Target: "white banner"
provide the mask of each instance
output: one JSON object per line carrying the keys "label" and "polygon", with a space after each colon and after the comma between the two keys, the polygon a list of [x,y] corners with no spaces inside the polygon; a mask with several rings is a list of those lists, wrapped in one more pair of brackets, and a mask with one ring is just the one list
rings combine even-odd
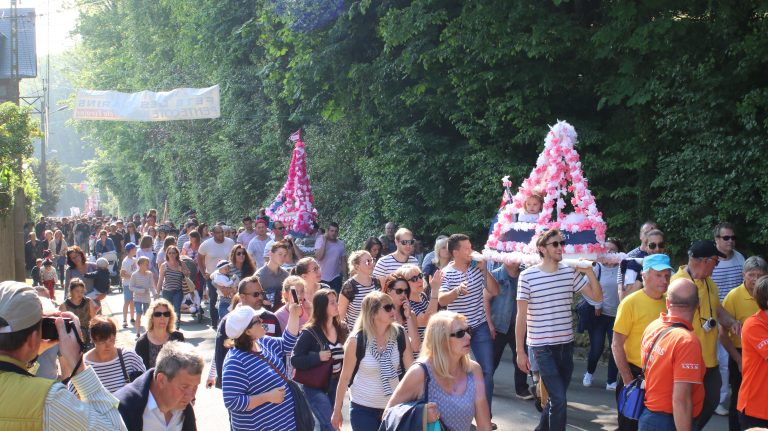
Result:
{"label": "white banner", "polygon": [[215,118],[220,117],[220,98],[219,85],[206,88],[180,88],[165,92],[142,91],[137,93],[125,93],[114,91],[78,90],[75,103],[74,118],[78,120],[142,121],[164,121]]}

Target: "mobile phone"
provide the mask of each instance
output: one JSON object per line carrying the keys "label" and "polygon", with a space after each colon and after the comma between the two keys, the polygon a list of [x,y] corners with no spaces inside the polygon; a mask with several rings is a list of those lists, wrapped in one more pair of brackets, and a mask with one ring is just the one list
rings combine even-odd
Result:
{"label": "mobile phone", "polygon": [[292,297],[293,297],[294,303],[298,304],[299,301],[297,293],[295,288],[293,287],[290,288]]}
{"label": "mobile phone", "polygon": [[[59,334],[55,325],[56,317],[43,317],[42,321],[41,338],[48,340],[59,340]],[[64,320],[65,326],[67,333],[71,332],[74,328],[74,323],[72,319],[68,318],[63,318]]]}

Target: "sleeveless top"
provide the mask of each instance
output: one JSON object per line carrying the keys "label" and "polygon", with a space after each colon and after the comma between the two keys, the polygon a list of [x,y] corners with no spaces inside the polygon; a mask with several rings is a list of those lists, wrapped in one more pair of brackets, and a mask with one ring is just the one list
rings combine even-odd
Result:
{"label": "sleeveless top", "polygon": [[475,414],[475,385],[472,373],[468,372],[466,377],[467,379],[466,387],[463,394],[458,395],[446,393],[437,382],[430,363],[425,363],[430,376],[429,389],[429,401],[436,403],[442,420],[450,430],[469,430]]}
{"label": "sleeveless top", "polygon": [[181,271],[173,269],[166,264],[165,275],[162,290],[171,291],[182,290],[182,284],[184,281],[184,275]]}

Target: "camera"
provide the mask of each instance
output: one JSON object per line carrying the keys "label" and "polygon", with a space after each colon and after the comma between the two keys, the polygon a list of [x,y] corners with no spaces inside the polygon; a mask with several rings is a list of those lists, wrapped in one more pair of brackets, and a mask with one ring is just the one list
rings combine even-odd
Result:
{"label": "camera", "polygon": [[[47,340],[52,340],[56,341],[59,340],[59,334],[55,325],[56,317],[49,316],[47,317],[43,317],[42,321],[41,338]],[[65,329],[67,333],[73,332],[82,352],[87,351],[87,347],[81,338],[79,333],[76,328],[75,323],[72,319],[64,317]]]}
{"label": "camera", "polygon": [[715,319],[713,318],[709,318],[707,319],[703,319],[704,323],[702,324],[702,328],[704,331],[706,333],[713,329],[717,327],[717,323]]}

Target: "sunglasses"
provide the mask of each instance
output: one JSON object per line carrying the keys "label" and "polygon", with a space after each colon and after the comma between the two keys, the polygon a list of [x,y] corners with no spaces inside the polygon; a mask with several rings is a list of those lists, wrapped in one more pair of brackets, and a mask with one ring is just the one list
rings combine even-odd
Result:
{"label": "sunglasses", "polygon": [[167,317],[169,318],[171,316],[171,312],[169,311],[162,312],[156,311],[154,312],[153,313],[153,317]]}
{"label": "sunglasses", "polygon": [[372,259],[368,259],[364,261],[365,263],[369,265],[372,264],[373,264],[374,260]]}
{"label": "sunglasses", "polygon": [[551,245],[556,248],[560,247],[564,247],[566,245],[566,241],[562,240],[564,241],[555,241],[545,244],[547,245]]}
{"label": "sunglasses", "polygon": [[725,241],[734,241],[736,240],[736,236],[735,235],[731,235],[719,236],[717,237]]}
{"label": "sunglasses", "polygon": [[387,312],[391,312],[394,310],[395,306],[392,304],[386,304],[381,307]]}
{"label": "sunglasses", "polygon": [[422,274],[418,274],[416,275],[412,276],[414,277],[407,278],[407,281],[412,282],[416,282],[422,279]]}
{"label": "sunglasses", "polygon": [[664,249],[665,247],[665,242],[661,242],[657,243],[653,242],[649,242],[648,244],[648,248],[651,250],[660,249]]}
{"label": "sunglasses", "polygon": [[175,251],[174,251],[168,251],[167,254],[170,255],[175,255],[179,253]]}
{"label": "sunglasses", "polygon": [[280,226],[282,227],[273,227],[274,230],[284,230],[284,227]]}
{"label": "sunglasses", "polygon": [[262,292],[258,291],[256,292],[248,293],[244,293],[241,295],[251,296],[255,298],[257,298],[261,296],[262,294]]}
{"label": "sunglasses", "polygon": [[472,335],[472,331],[470,327],[465,328],[467,329],[461,329],[454,333],[449,333],[450,337],[454,337],[460,339],[465,337],[465,335]]}
{"label": "sunglasses", "polygon": [[243,256],[246,254],[243,252],[236,252],[236,254],[234,255],[239,256]]}
{"label": "sunglasses", "polygon": [[406,294],[410,294],[410,289],[395,288],[394,291],[397,295]]}
{"label": "sunglasses", "polygon": [[309,271],[311,272],[320,272],[320,268],[318,267],[314,267],[314,268]]}
{"label": "sunglasses", "polygon": [[415,240],[413,239],[409,240],[400,240],[399,243],[404,246],[411,245],[411,246],[415,244]]}

